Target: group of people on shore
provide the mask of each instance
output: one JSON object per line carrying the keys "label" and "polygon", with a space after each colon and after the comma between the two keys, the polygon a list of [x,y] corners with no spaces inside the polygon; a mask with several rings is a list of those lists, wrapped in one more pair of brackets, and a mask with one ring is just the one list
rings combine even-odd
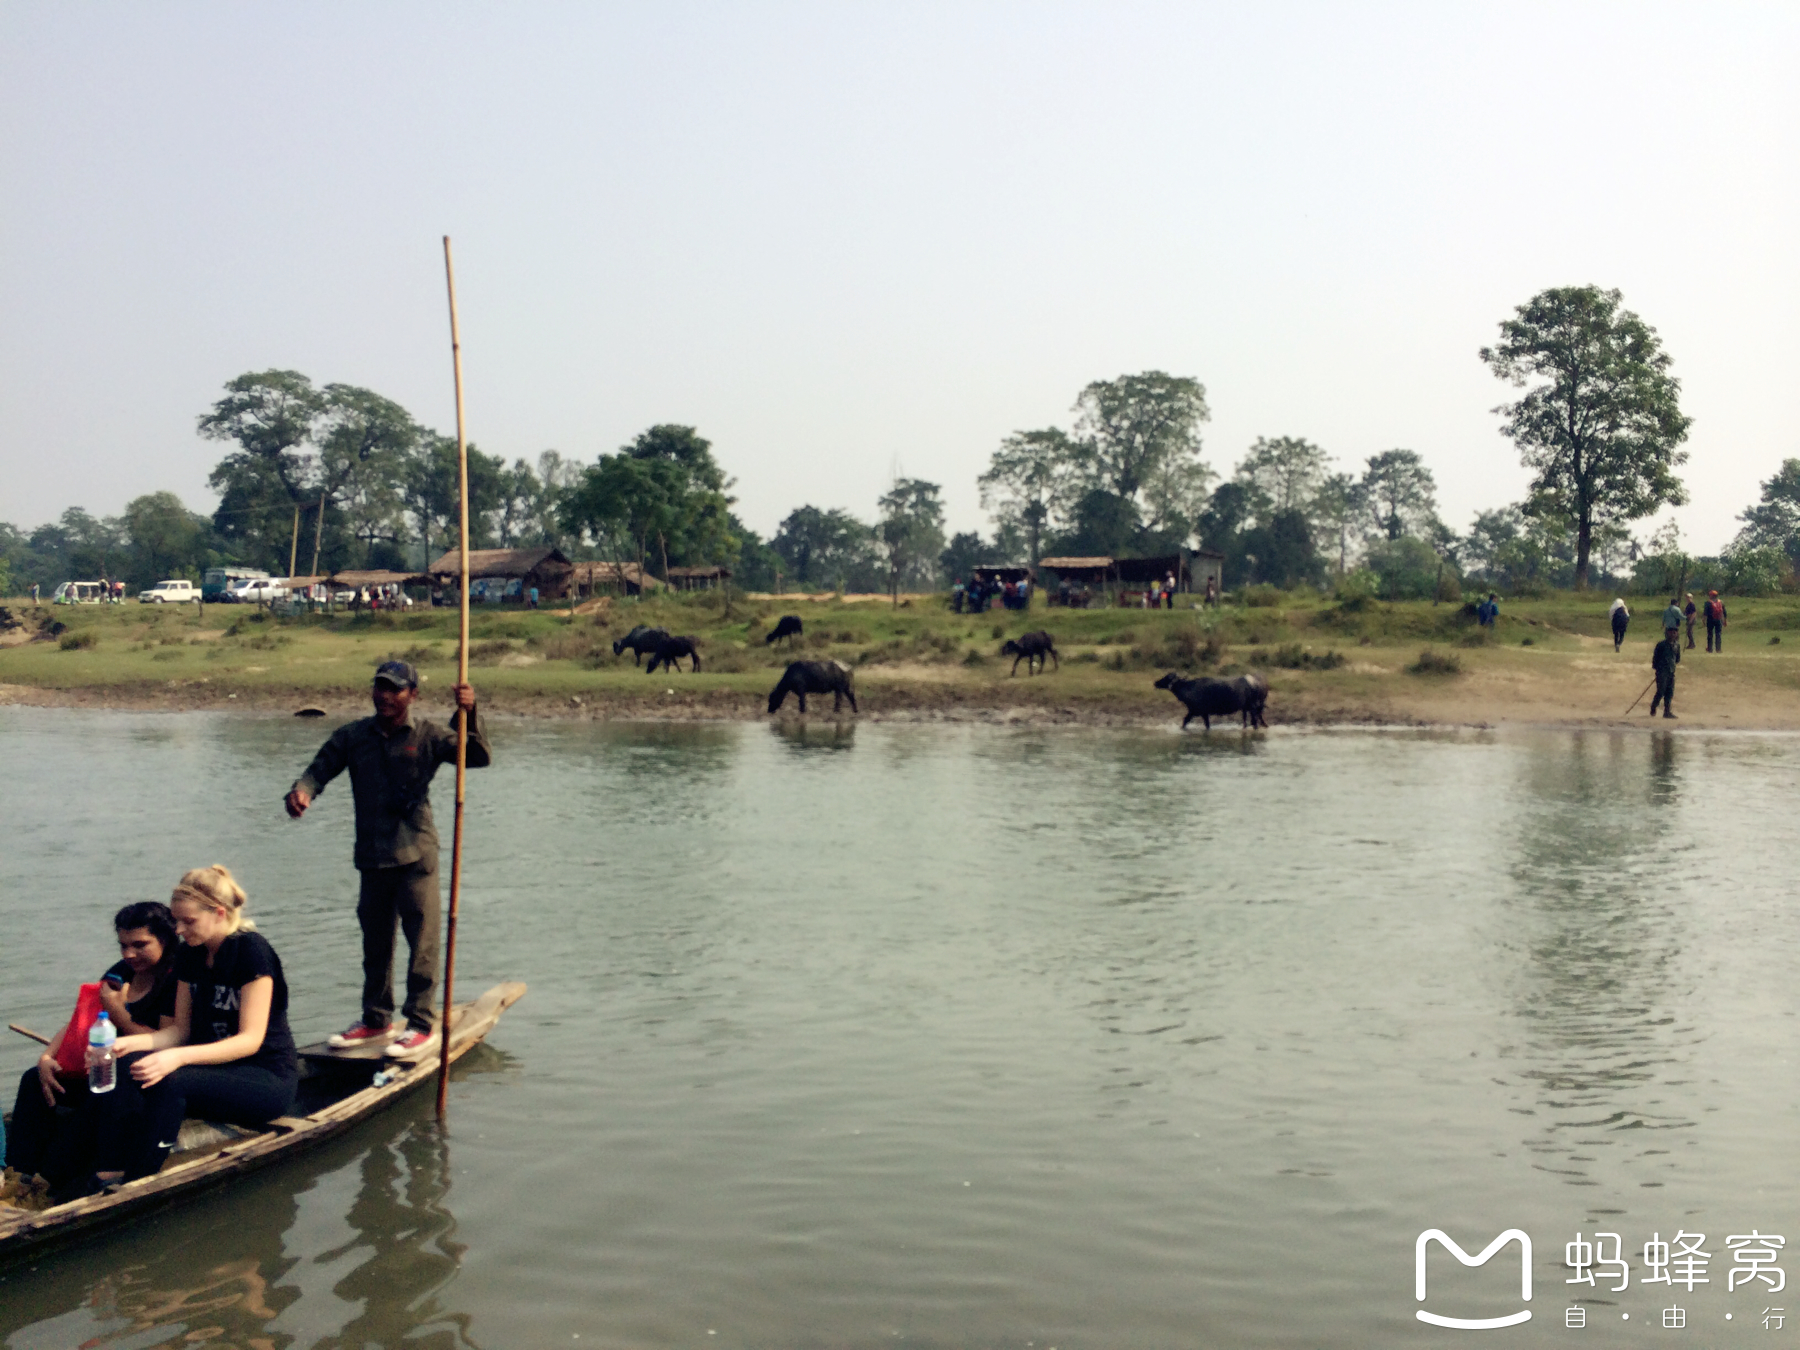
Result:
{"label": "group of people on shore", "polygon": [[[5,1154],[7,1188],[36,1186],[57,1203],[157,1173],[175,1148],[185,1117],[255,1128],[289,1112],[300,1080],[299,1055],[288,1025],[289,992],[280,957],[247,915],[247,894],[227,867],[217,865],[188,871],[177,882],[168,903],[130,903],[113,916],[121,958],[100,980],[101,1009],[118,1030],[112,1090],[90,1092],[86,1075],[67,1072],[62,1040],[76,1030],[73,1018],[20,1081]],[[411,717],[418,673],[404,661],[380,664],[372,681],[373,716],[346,724],[330,737],[284,798],[287,813],[298,820],[333,777],[348,771],[354,796],[363,957],[362,1015],[328,1041],[333,1050],[381,1044],[389,1055],[411,1059],[431,1052],[439,1032],[434,1004],[440,908],[437,835],[427,793],[438,766],[455,761],[459,720],[468,719],[467,766],[479,768],[492,761],[471,686],[454,686],[455,712],[449,726]],[[397,927],[410,944],[405,998],[396,1024],[392,971]]]}
{"label": "group of people on shore", "polygon": [[[1694,626],[1697,613],[1706,620],[1707,653],[1723,652],[1723,632],[1727,619],[1726,607],[1715,590],[1710,590],[1704,607],[1697,607],[1692,593],[1687,593],[1685,606],[1681,605],[1679,596],[1671,599],[1662,616],[1664,639],[1656,645],[1652,658],[1653,675],[1656,692],[1651,701],[1650,713],[1653,717],[1660,705],[1664,718],[1675,718],[1672,708],[1676,670],[1681,660],[1681,632],[1685,625],[1687,649],[1695,649]],[[1630,617],[1621,600],[1614,600],[1613,629],[1616,651],[1624,639],[1624,622]]]}

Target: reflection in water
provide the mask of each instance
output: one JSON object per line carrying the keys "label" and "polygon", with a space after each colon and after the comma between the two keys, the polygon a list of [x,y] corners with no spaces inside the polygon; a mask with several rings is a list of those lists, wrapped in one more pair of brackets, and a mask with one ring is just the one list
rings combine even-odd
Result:
{"label": "reflection in water", "polygon": [[[451,1148],[431,1115],[430,1093],[422,1093],[365,1124],[321,1155],[260,1174],[185,1207],[166,1225],[134,1225],[86,1244],[61,1281],[37,1284],[30,1299],[6,1298],[0,1340],[9,1347],[128,1346],[133,1350],[186,1350],[200,1344],[219,1350],[281,1350],[296,1344],[346,1350],[405,1344],[476,1347],[469,1313],[449,1306],[444,1294],[455,1278],[466,1246],[456,1239],[456,1220],[447,1203],[452,1183]],[[356,1190],[343,1214],[327,1221],[347,1230],[342,1239],[304,1256],[293,1254],[294,1235],[317,1222],[302,1210],[330,1197],[347,1155],[355,1158]],[[458,1065],[456,1079],[517,1067],[510,1057],[483,1045]],[[338,1304],[352,1310],[339,1327],[320,1326],[331,1300],[320,1297],[313,1271],[347,1267],[329,1286]],[[37,1338],[52,1327],[67,1340]]]}
{"label": "reflection in water", "polygon": [[1539,1129],[1524,1143],[1541,1157],[1538,1166],[1578,1186],[1591,1186],[1595,1150],[1624,1149],[1640,1160],[1668,1152],[1668,1131],[1692,1129],[1698,1122],[1689,1112],[1667,1110],[1659,1084],[1666,1072],[1689,1061],[1699,1038],[1694,1028],[1675,1026],[1685,928],[1691,917],[1671,902],[1669,810],[1680,798],[1677,738],[1666,735],[1582,735],[1563,743],[1543,742],[1524,762],[1527,782],[1513,869],[1521,904],[1531,909],[1522,926],[1530,953],[1517,994],[1517,1014],[1535,1033],[1517,1053],[1531,1064],[1519,1076],[1534,1086]]}
{"label": "reflection in water", "polygon": [[769,722],[770,733],[795,751],[824,750],[845,750],[853,747],[856,725],[853,721],[798,718],[780,718]]}
{"label": "reflection in water", "polygon": [[362,1303],[362,1310],[337,1332],[318,1341],[318,1346],[356,1350],[367,1345],[391,1345],[424,1337],[435,1344],[473,1345],[469,1315],[446,1308],[440,1295],[454,1279],[464,1245],[454,1240],[456,1221],[444,1202],[450,1189],[449,1148],[434,1122],[415,1121],[394,1142],[370,1149],[361,1160],[361,1188],[345,1219],[356,1234],[346,1242],[319,1254],[318,1262],[332,1264],[358,1253],[363,1259],[332,1287],[341,1300]]}

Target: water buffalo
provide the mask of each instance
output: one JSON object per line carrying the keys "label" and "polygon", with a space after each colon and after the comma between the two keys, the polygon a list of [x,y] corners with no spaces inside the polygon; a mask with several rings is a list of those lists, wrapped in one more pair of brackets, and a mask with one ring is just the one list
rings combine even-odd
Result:
{"label": "water buffalo", "polygon": [[646,667],[646,673],[654,673],[661,665],[680,671],[679,661],[684,658],[692,659],[691,671],[697,673],[701,668],[697,639],[689,636],[671,636],[665,633],[655,647],[652,656]]}
{"label": "water buffalo", "polygon": [[1043,667],[1046,658],[1056,661],[1056,668],[1060,670],[1060,661],[1055,650],[1052,637],[1045,630],[1023,634],[1019,639],[1006,641],[1001,648],[1001,656],[1013,655],[1015,659],[1010,675],[1016,675],[1016,668],[1020,660],[1026,660],[1029,677]]}
{"label": "water buffalo", "polygon": [[1266,683],[1259,675],[1249,674],[1230,679],[1202,678],[1184,678],[1171,671],[1155,682],[1155,687],[1169,690],[1187,707],[1182,724],[1184,730],[1194,716],[1200,716],[1207,731],[1212,717],[1240,713],[1242,726],[1267,726],[1263,714],[1268,692]]}
{"label": "water buffalo", "polygon": [[821,695],[830,692],[834,698],[834,712],[840,711],[843,699],[848,699],[853,712],[858,711],[852,684],[854,672],[845,663],[835,661],[798,661],[789,664],[782,677],[769,696],[768,710],[771,715],[779,710],[790,692],[797,695],[800,713],[805,713],[807,694]]}
{"label": "water buffalo", "polygon": [[778,621],[776,626],[765,638],[765,645],[771,645],[782,639],[788,639],[791,647],[793,638],[803,635],[803,623],[798,615],[784,615]]}
{"label": "water buffalo", "polygon": [[615,641],[612,648],[615,656],[621,655],[623,650],[630,648],[634,653],[634,665],[641,664],[641,657],[647,653],[654,653],[660,643],[670,636],[665,630],[638,625],[633,627],[627,635]]}

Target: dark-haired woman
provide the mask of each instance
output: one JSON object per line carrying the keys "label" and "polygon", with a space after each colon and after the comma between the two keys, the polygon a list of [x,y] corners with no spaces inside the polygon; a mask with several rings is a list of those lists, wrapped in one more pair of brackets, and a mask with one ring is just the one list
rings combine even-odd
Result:
{"label": "dark-haired woman", "polygon": [[[42,1175],[55,1191],[88,1172],[95,1134],[94,1114],[84,1074],[71,1078],[59,1072],[56,1057],[64,1033],[60,1031],[20,1082],[11,1123],[6,1132],[6,1166],[27,1178]],[[121,1035],[150,1033],[174,1021],[176,992],[174,964],[179,944],[170,907],[157,902],[140,902],[125,906],[114,918],[121,957],[101,978],[100,1001]]]}

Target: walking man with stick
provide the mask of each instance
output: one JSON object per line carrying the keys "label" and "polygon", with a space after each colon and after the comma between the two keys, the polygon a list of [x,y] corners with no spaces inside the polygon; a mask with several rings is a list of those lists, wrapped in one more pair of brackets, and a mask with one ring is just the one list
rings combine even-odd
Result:
{"label": "walking man with stick", "polygon": [[1676,668],[1681,661],[1681,649],[1678,637],[1679,629],[1675,624],[1665,627],[1665,639],[1654,648],[1652,664],[1655,677],[1656,691],[1650,706],[1650,715],[1654,716],[1660,701],[1664,718],[1674,718],[1672,707]]}
{"label": "walking man with stick", "polygon": [[[354,797],[356,832],[354,862],[362,877],[357,915],[362,928],[364,981],[362,1017],[328,1042],[336,1049],[387,1042],[388,1055],[411,1058],[434,1044],[438,1016],[431,997],[436,984],[440,911],[437,834],[427,794],[438,765],[457,762],[457,723],[468,719],[467,765],[479,768],[491,763],[490,747],[476,719],[476,693],[467,683],[453,686],[456,708],[450,727],[410,717],[418,686],[417,672],[406,661],[390,660],[377,667],[371,688],[375,715],[343,726],[327,741],[284,799],[289,816],[298,820],[329,781],[348,768]],[[393,960],[396,924],[403,930],[411,951],[400,1027],[394,1027]]]}

